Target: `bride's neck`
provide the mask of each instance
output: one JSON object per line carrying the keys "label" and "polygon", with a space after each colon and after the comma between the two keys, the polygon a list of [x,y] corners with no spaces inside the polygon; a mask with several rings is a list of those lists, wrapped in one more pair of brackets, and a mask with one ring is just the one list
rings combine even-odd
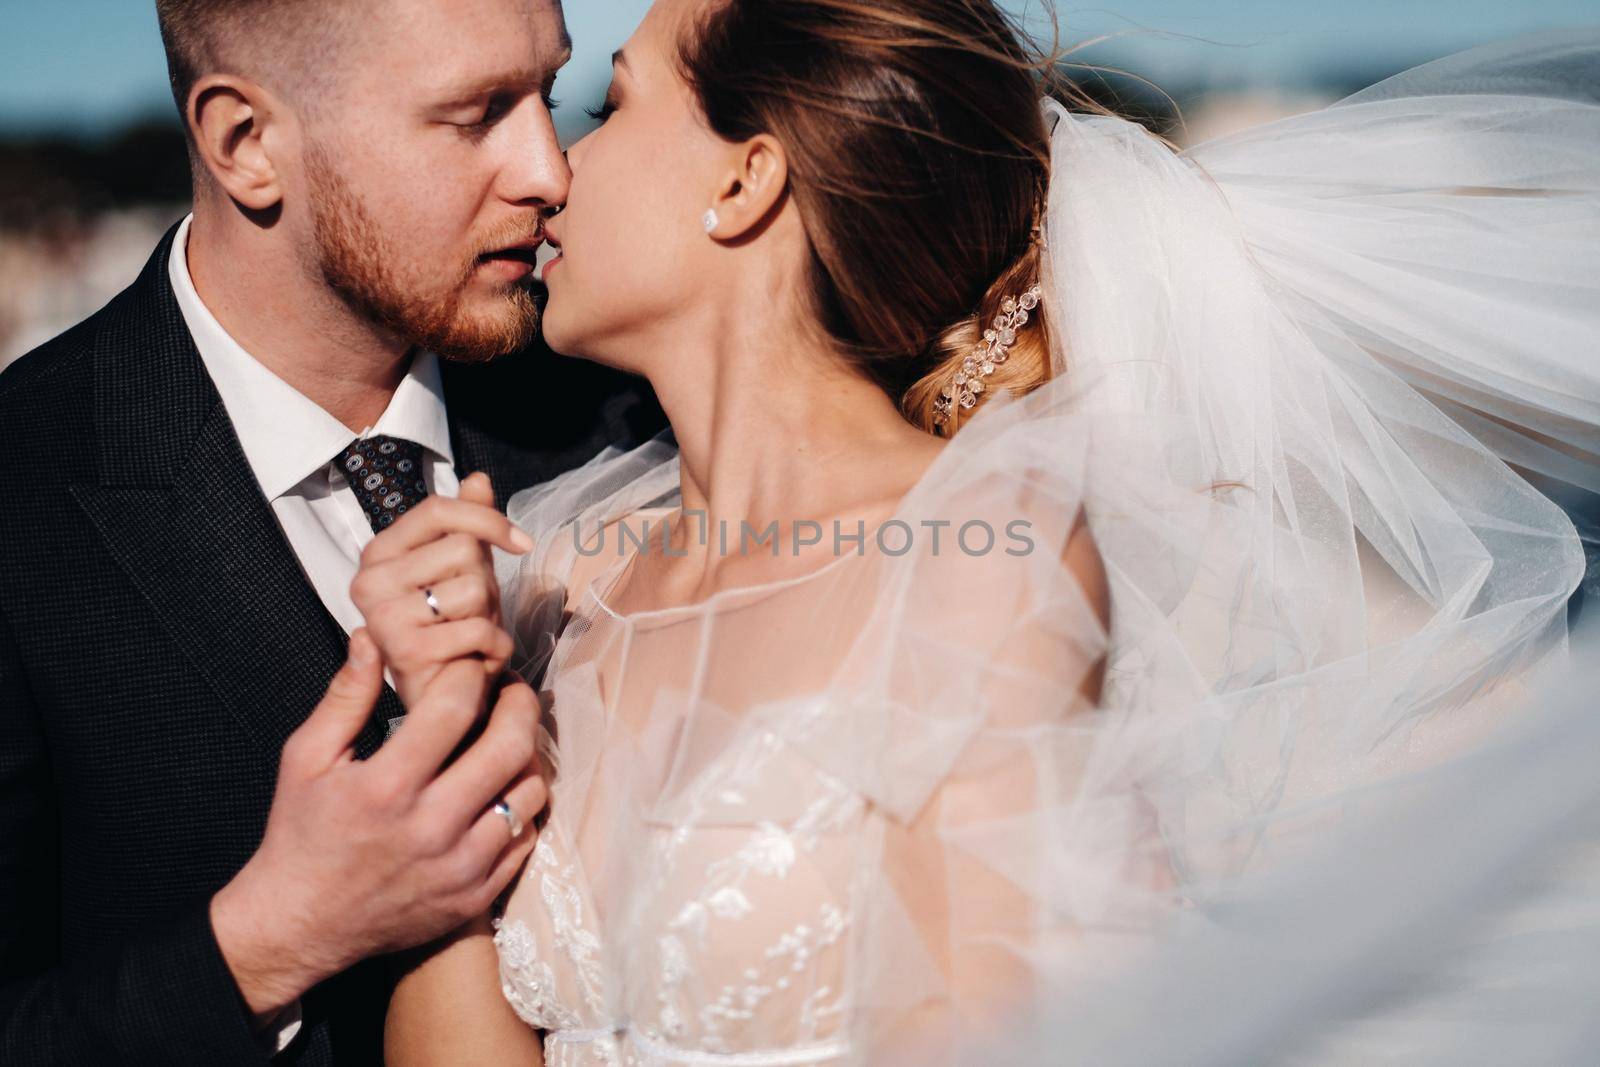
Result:
{"label": "bride's neck", "polygon": [[678,331],[674,352],[655,351],[666,372],[651,378],[680,446],[684,509],[705,512],[710,523],[726,522],[732,530],[745,520],[762,529],[775,520],[785,530],[798,520],[826,521],[905,492],[936,455],[941,442],[908,424],[884,391],[855,371],[820,339],[799,328],[786,329],[724,305],[693,331]]}

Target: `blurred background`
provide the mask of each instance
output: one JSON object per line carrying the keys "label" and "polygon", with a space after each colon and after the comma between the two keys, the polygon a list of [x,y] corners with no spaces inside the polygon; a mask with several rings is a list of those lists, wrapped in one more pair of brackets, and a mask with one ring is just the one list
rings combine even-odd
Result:
{"label": "blurred background", "polygon": [[[185,212],[189,171],[169,89],[152,0],[0,0],[4,32],[0,44],[0,367],[96,310],[135,276],[164,229]],[[1094,42],[1073,55],[1074,61],[1126,71],[1126,76],[1083,73],[1082,80],[1096,95],[1183,143],[1195,143],[1240,127],[1320,106],[1410,66],[1489,40],[1529,31],[1600,22],[1600,0],[1547,0],[1521,5],[1501,0],[1206,0],[1124,0],[1113,8],[1076,6],[1063,0],[1055,5],[1064,43]],[[582,109],[599,103],[609,76],[608,55],[632,32],[650,0],[567,0],[566,15],[577,51],[556,87],[560,133],[569,143],[589,127]],[[1049,20],[1038,0],[1007,0],[1007,7],[1048,36]]]}

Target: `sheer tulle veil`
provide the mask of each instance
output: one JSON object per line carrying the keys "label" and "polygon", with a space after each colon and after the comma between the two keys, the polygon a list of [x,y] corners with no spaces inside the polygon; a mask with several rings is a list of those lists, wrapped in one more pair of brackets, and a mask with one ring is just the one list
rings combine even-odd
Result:
{"label": "sheer tulle veil", "polygon": [[[1420,67],[1331,106],[1176,153],[1133,123],[1041,103],[1053,132],[1043,285],[1056,377],[1026,397],[995,396],[964,426],[898,512],[904,523],[1029,520],[1037,550],[1025,558],[912,549],[771,591],[760,610],[785,612],[782,642],[719,621],[728,605],[704,605],[689,678],[668,704],[683,721],[671,767],[707,767],[747,720],[939,854],[941,893],[926,901],[891,872],[858,883],[865,923],[849,956],[860,1004],[847,1024],[861,1062],[916,1004],[979,1001],[997,951],[1031,972],[1041,1011],[1057,979],[1084,974],[1167,923],[1196,921],[1247,874],[1294,858],[1346,810],[1384,803],[1386,784],[1494,735],[1566,651],[1568,606],[1586,571],[1578,524],[1593,537],[1600,466],[1600,30],[1514,40]],[[519,568],[506,563],[507,606],[534,671],[562,672],[558,587],[572,571],[571,532],[677,502],[674,448],[660,440],[516,496],[509,511],[541,544]],[[1104,630],[1059,561],[1079,518],[1088,522],[1111,584],[1111,625]],[[557,683],[562,768],[551,819],[583,810],[596,726],[563,718]],[[717,664],[762,662],[798,682],[776,700],[748,697],[748,678],[722,678]],[[750,786],[739,816],[785,826],[795,798]],[[711,815],[663,799],[682,784],[676,769],[646,806],[672,811],[682,835]],[[1076,697],[1087,670],[1103,657],[1106,686],[1094,707]],[[991,802],[956,807],[931,803],[951,781]],[[927,960],[926,981],[894,977],[909,960]]]}
{"label": "sheer tulle veil", "polygon": [[[1595,592],[1600,522],[1600,29],[1526,37],[1469,51],[1403,73],[1327,108],[1212,141],[1175,156],[1125,123],[1045,109],[1055,123],[1049,260],[1063,404],[1106,426],[1106,492],[1090,498],[1098,540],[1116,579],[1112,705],[1140,715],[1167,704],[1139,692],[1169,674],[1142,650],[1177,635],[1197,698],[1178,718],[1191,740],[1149,780],[1193,903],[1224,902],[1221,923],[1197,922],[1122,982],[1058,1003],[1048,1048],[1094,1062],[1255,1062],[1293,1054],[1310,1062],[1367,1062],[1403,1051],[1415,1062],[1565,1062],[1594,1030],[1574,997],[1595,986],[1592,827],[1561,804],[1588,790],[1594,747],[1579,680],[1561,692],[1538,683],[1565,659],[1569,594]],[[1159,497],[1171,487],[1219,484],[1205,505],[1126,510],[1125,479]],[[1145,1011],[1161,1011],[1171,1025],[1150,1029]]]}
{"label": "sheer tulle veil", "polygon": [[[1536,37],[1471,52],[1400,75],[1331,107],[1173,154],[1129,123],[1045,108],[1055,121],[1049,216],[1049,312],[1060,344],[1057,382],[1023,406],[1073,410],[1096,427],[1091,466],[1105,481],[1089,501],[1100,546],[1117,581],[1113,655],[1139,656],[1144,628],[1177,629],[1201,699],[1226,702],[1235,723],[1254,705],[1292,735],[1325,718],[1351,747],[1315,745],[1334,767],[1354,753],[1563,645],[1565,604],[1583,569],[1571,519],[1505,465],[1514,462],[1569,500],[1599,488],[1600,371],[1594,349],[1600,334],[1600,34]],[[1119,659],[1112,678],[1149,685],[1148,665]]]}

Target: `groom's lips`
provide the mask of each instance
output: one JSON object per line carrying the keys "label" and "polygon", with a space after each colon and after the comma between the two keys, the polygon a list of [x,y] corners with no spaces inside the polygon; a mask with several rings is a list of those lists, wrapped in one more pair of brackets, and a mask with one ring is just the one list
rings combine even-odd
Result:
{"label": "groom's lips", "polygon": [[529,241],[484,253],[479,258],[479,263],[512,280],[520,280],[532,274],[536,268],[537,253],[543,242],[542,237],[535,237]]}

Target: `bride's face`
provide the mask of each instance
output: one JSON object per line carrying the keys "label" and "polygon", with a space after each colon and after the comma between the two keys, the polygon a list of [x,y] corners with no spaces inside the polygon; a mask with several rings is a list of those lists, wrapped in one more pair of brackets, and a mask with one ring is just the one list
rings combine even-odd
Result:
{"label": "bride's face", "polygon": [[561,254],[544,271],[550,299],[544,319],[546,339],[554,350],[641,372],[648,346],[637,343],[653,331],[670,330],[716,292],[719,263],[701,222],[716,187],[719,141],[702,120],[692,93],[675,67],[680,33],[704,0],[659,0],[615,58],[601,126],[568,150],[573,177],[566,206],[546,230]]}

